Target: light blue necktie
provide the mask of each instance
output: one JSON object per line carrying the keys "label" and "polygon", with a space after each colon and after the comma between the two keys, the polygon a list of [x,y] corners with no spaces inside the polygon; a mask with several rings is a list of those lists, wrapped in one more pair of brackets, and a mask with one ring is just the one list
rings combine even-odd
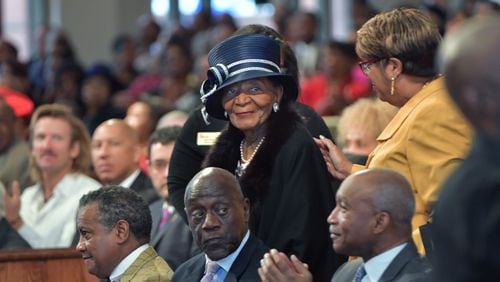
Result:
{"label": "light blue necktie", "polygon": [[201,278],[200,282],[211,282],[216,281],[214,278],[216,273],[220,268],[220,266],[215,262],[211,261],[207,263],[207,269],[205,275]]}

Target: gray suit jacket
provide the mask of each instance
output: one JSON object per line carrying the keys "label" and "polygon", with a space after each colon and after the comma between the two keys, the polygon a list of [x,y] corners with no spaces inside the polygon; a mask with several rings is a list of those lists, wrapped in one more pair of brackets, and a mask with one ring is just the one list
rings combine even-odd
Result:
{"label": "gray suit jacket", "polygon": [[[413,242],[409,242],[394,259],[389,265],[382,275],[382,276],[379,282],[424,282],[430,281],[432,267],[426,258],[420,257]],[[337,270],[332,279],[332,282],[352,282],[356,272],[359,267],[364,261],[360,258],[359,258],[344,264]]]}
{"label": "gray suit jacket", "polygon": [[176,211],[172,214],[161,230],[159,226],[163,212],[163,200],[158,200],[149,206],[152,217],[152,227],[150,244],[162,258],[166,260],[170,267],[175,271],[178,266],[193,256],[201,252],[193,239],[190,229]]}

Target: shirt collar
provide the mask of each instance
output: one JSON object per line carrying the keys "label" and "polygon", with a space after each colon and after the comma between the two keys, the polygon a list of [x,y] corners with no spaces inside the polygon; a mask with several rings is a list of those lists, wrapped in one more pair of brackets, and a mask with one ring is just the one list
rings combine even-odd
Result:
{"label": "shirt collar", "polygon": [[379,281],[385,271],[389,265],[393,260],[408,243],[403,243],[384,252],[370,259],[364,263],[364,267],[366,271],[366,275],[369,277],[370,281]]}
{"label": "shirt collar", "polygon": [[[228,273],[232,265],[238,256],[246,242],[248,241],[250,233],[248,230],[246,234],[243,238],[238,248],[230,254],[227,256],[219,260],[215,261],[216,263]],[[205,272],[206,270],[206,266],[211,260],[207,257],[209,256],[205,255],[206,261],[205,268]]]}
{"label": "shirt collar", "polygon": [[171,212],[171,214],[175,212],[175,207],[169,204],[165,201],[164,201],[162,205],[162,206],[163,209],[167,208],[169,212],[170,214]]}
{"label": "shirt collar", "polygon": [[[71,196],[73,191],[73,181],[81,174],[76,172],[70,172],[72,173],[67,173],[55,186],[52,193],[52,197],[56,198],[60,195],[67,196]],[[39,182],[35,185],[37,185],[38,194],[43,195],[44,193],[43,188],[41,182]]]}
{"label": "shirt collar", "polygon": [[130,188],[135,179],[137,178],[141,170],[137,169],[124,180],[118,185],[121,186],[125,188]]}
{"label": "shirt collar", "polygon": [[149,246],[148,244],[144,244],[137,248],[122,260],[114,269],[111,273],[110,278],[109,276],[110,281],[119,281],[120,276],[131,266],[134,262]]}

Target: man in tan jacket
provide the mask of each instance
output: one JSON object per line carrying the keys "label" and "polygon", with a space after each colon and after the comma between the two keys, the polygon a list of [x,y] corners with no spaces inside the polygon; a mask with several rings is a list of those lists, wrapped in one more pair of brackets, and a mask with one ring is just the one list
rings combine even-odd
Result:
{"label": "man in tan jacket", "polygon": [[166,262],[160,257],[149,244],[152,221],[150,212],[147,204],[135,191],[118,186],[106,186],[85,195],[80,199],[77,218],[77,224],[80,235],[80,239],[76,249],[80,251],[85,264],[89,272],[97,277],[111,281],[171,281],[173,272]]}

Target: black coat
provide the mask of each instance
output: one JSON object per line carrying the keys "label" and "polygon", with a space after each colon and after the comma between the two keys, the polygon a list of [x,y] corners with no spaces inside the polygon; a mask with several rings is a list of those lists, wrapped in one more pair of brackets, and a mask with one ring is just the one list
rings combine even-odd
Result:
{"label": "black coat", "polygon": [[[209,118],[210,123],[206,124],[201,113],[200,108],[196,108],[190,115],[183,127],[179,136],[176,140],[175,146],[171,157],[168,176],[169,200],[186,222],[187,220],[184,210],[184,194],[187,184],[196,173],[200,171],[201,165],[205,157],[211,146],[198,143],[198,134],[203,133],[217,133],[223,130],[227,125],[227,121]],[[294,103],[294,107],[300,115],[311,135],[315,136],[322,135],[331,139],[331,133],[322,118],[311,108],[305,105],[298,103]]]}
{"label": "black coat", "polygon": [[0,220],[0,250],[5,249],[21,249],[32,248],[17,232],[7,221],[3,216]]}
{"label": "black coat", "polygon": [[140,171],[139,175],[134,180],[131,185],[130,188],[140,195],[148,204],[151,204],[157,200],[160,199],[149,177],[142,171]]}
{"label": "black coat", "polygon": [[[237,281],[242,282],[248,282],[261,281],[258,274],[257,270],[260,266],[260,261],[269,249],[261,240],[251,235],[248,240],[235,260],[230,269],[224,281],[229,282]],[[205,254],[201,253],[192,258],[183,264],[176,270],[172,279],[172,282],[178,281],[179,282],[199,282],[202,277],[203,277],[206,263]]]}
{"label": "black coat", "polygon": [[[331,179],[319,149],[297,114],[292,110],[283,107],[269,118],[266,138],[239,181],[245,196],[250,199],[251,208],[250,223],[250,230],[268,246],[289,254],[295,254],[308,265],[316,281],[328,281],[337,267],[344,261],[344,257],[335,254],[332,248],[326,219],[335,206],[335,192],[332,186]],[[204,166],[220,167],[234,173],[240,156],[240,143],[243,138],[243,133],[230,124],[228,129],[222,132],[218,140],[205,160]]]}
{"label": "black coat", "polygon": [[431,227],[434,250],[432,259],[435,266],[436,281],[500,281],[500,259],[499,255],[500,243],[500,142],[480,137],[476,137],[469,155],[443,185],[436,207]]}

